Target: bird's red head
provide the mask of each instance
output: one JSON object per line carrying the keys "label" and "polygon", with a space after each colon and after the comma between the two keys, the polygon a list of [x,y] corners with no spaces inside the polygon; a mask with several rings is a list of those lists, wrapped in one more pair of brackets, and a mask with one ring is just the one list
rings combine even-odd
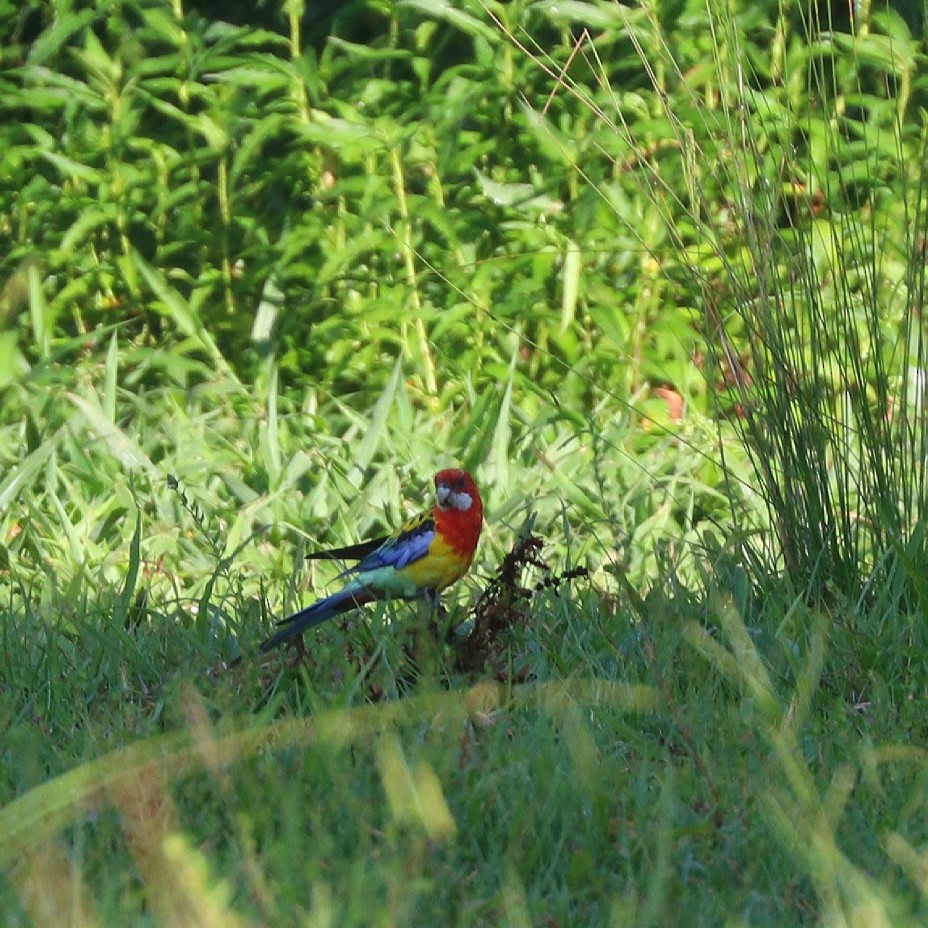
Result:
{"label": "bird's red head", "polygon": [[453,509],[466,512],[471,510],[475,506],[479,509],[482,516],[482,502],[474,480],[468,472],[462,469],[446,469],[436,473],[434,480],[439,508],[448,510]]}
{"label": "bird's red head", "polygon": [[442,531],[448,535],[454,546],[462,550],[469,550],[471,554],[476,547],[482,526],[483,514],[482,500],[472,476],[466,470],[453,468],[439,471],[434,478],[437,502],[436,517],[442,524]]}

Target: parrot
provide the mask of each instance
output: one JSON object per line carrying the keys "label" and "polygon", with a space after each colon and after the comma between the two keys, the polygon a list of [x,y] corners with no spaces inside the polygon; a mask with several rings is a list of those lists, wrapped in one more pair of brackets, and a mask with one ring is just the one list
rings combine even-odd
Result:
{"label": "parrot", "polygon": [[280,621],[280,630],[259,645],[263,654],[283,643],[293,640],[307,630],[336,616],[377,600],[426,598],[433,605],[438,603],[438,594],[461,578],[471,567],[483,524],[483,504],[473,477],[464,469],[450,468],[438,471],[434,477],[436,503],[433,508],[406,522],[393,534],[352,545],[308,554],[308,558],[358,562],[338,576],[346,581],[342,588]]}

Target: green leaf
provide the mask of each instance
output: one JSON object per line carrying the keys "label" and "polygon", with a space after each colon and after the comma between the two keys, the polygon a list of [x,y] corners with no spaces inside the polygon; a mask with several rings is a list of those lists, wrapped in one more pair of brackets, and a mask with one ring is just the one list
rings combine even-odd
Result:
{"label": "green leaf", "polygon": [[568,240],[564,261],[560,332],[564,333],[570,326],[575,318],[582,266],[582,259],[579,247],[572,241]]}
{"label": "green leaf", "polygon": [[105,383],[103,408],[105,414],[111,423],[115,424],[116,420],[119,354],[119,344],[117,334],[114,330],[111,336],[110,343],[107,351],[105,365]]}
{"label": "green leaf", "polygon": [[96,397],[88,398],[69,392],[66,396],[81,413],[90,427],[105,443],[111,453],[123,466],[130,470],[143,469],[151,478],[156,478],[159,472],[137,441],[109,420],[106,413],[96,400]]}
{"label": "green leaf", "polygon": [[500,183],[478,171],[474,171],[483,194],[495,204],[501,206],[523,205],[534,197],[535,189],[531,183]]}
{"label": "green leaf", "polygon": [[79,162],[72,158],[56,152],[42,151],[40,156],[55,166],[63,175],[72,180],[82,181],[93,186],[98,186],[102,180],[102,176],[99,170],[88,165]]}
{"label": "green leaf", "polygon": [[363,477],[363,472],[370,463],[385,431],[389,413],[403,372],[402,359],[397,359],[390,378],[375,404],[369,425],[353,457],[353,464],[349,479],[357,485]]}
{"label": "green leaf", "polygon": [[57,11],[53,24],[47,29],[32,43],[27,60],[32,65],[40,65],[52,58],[81,30],[100,15],[95,9],[89,9],[78,12],[68,11],[64,13],[63,9]]}
{"label": "green leaf", "polygon": [[513,386],[517,356],[514,354],[510,362],[508,375],[500,396],[499,404],[495,411],[495,421],[488,419],[486,425],[487,431],[492,425],[492,439],[488,461],[493,474],[495,484],[505,493],[510,488],[510,446],[512,434],[511,413]]}
{"label": "green leaf", "polygon": [[48,356],[51,334],[49,313],[43,290],[38,267],[33,263],[28,266],[27,273],[28,279],[30,317],[32,325],[33,339],[39,357],[46,360]]}
{"label": "green leaf", "polygon": [[92,231],[116,219],[116,209],[115,204],[105,204],[98,207],[85,209],[64,235],[59,245],[59,250],[65,254],[72,253],[86,245],[86,240]]}
{"label": "green leaf", "polygon": [[262,426],[265,438],[265,444],[267,467],[270,479],[275,486],[278,482],[281,474],[283,457],[280,446],[280,425],[278,415],[278,364],[271,364],[266,392],[267,418],[266,426]]}
{"label": "green leaf", "polygon": [[434,18],[448,23],[468,35],[483,39],[488,42],[495,45],[500,43],[502,36],[498,29],[461,10],[459,6],[443,0],[401,0],[396,6],[416,9]]}
{"label": "green leaf", "polygon": [[113,621],[118,628],[124,627],[126,623],[126,617],[133,602],[141,563],[140,549],[141,527],[142,517],[141,512],[137,510],[135,526],[130,544],[128,569],[121,589],[116,599],[113,610]]}
{"label": "green leaf", "polygon": [[574,168],[577,164],[576,140],[561,132],[557,131],[549,119],[541,112],[531,107],[523,101],[519,106],[525,118],[528,126],[542,151],[547,157]]}
{"label": "green leaf", "polygon": [[554,22],[567,23],[577,23],[598,30],[625,30],[631,25],[642,24],[650,13],[647,7],[637,8],[613,2],[605,2],[597,4],[584,2],[577,0],[558,0],[554,3],[537,3],[532,5]]}
{"label": "green leaf", "polygon": [[339,150],[341,157],[354,158],[364,153],[382,150],[386,145],[381,136],[365,122],[353,122],[340,118],[334,118],[319,110],[313,110],[311,122],[298,124],[298,132],[304,140]]}
{"label": "green leaf", "polygon": [[190,304],[173,288],[167,282],[162,273],[151,266],[137,252],[132,251],[133,264],[141,273],[160,302],[157,308],[174,322],[184,334],[193,338],[224,372],[228,376],[238,382],[213,339],[206,329],[199,315],[192,310]]}
{"label": "green leaf", "polygon": [[0,511],[5,510],[27,490],[35,478],[42,469],[58,445],[65,431],[63,426],[51,438],[47,439],[38,447],[16,463],[6,469],[5,475],[0,483]]}

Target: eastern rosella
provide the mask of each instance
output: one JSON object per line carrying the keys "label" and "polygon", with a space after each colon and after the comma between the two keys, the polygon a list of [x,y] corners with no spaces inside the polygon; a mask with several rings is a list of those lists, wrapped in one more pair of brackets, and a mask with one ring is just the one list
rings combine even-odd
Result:
{"label": "eastern rosella", "polygon": [[354,560],[359,562],[339,576],[351,577],[341,590],[312,604],[281,621],[282,629],[261,644],[260,650],[264,652],[335,616],[375,600],[425,597],[435,602],[438,593],[460,579],[470,567],[481,531],[483,515],[482,500],[470,473],[460,469],[445,469],[434,476],[437,502],[434,508],[407,522],[392,535],[341,548],[310,554],[309,558]]}

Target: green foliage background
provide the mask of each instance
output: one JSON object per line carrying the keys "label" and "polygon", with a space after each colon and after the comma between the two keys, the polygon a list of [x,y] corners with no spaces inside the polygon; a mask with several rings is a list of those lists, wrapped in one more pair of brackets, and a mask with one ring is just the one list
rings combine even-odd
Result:
{"label": "green foliage background", "polygon": [[[308,10],[298,2],[258,5],[262,25],[227,23],[206,5],[140,1],[0,3],[2,132],[0,159],[0,593],[0,842],[6,867],[0,898],[17,923],[130,923],[499,924],[917,924],[924,913],[925,654],[924,516],[925,46],[919,18],[874,3],[844,23],[797,3],[375,2]],[[555,572],[585,564],[591,581],[540,593],[495,675],[524,686],[469,689],[440,648],[410,660],[399,606],[313,638],[309,666],[266,676],[252,661],[235,673],[222,668],[333,575],[305,569],[304,550],[391,528],[428,498],[433,470],[456,461],[476,471],[489,512],[478,564],[450,609],[457,620],[530,515]],[[43,873],[60,874],[61,892],[41,888]]]}

